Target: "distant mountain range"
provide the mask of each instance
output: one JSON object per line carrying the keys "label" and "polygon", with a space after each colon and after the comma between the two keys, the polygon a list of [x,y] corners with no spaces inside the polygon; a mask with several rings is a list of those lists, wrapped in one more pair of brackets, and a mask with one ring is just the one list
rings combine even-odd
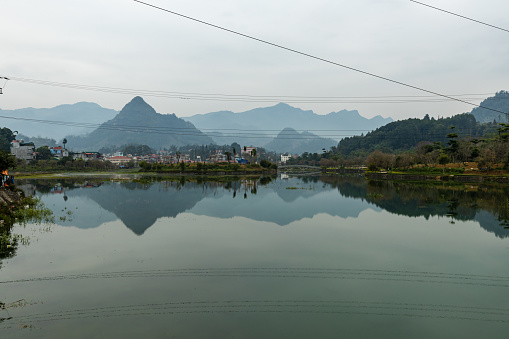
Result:
{"label": "distant mountain range", "polygon": [[[61,105],[51,108],[27,108],[12,110],[4,110],[0,109],[0,126],[5,126],[13,131],[17,131],[25,136],[34,137],[41,137],[53,139],[57,141],[61,140],[67,135],[82,135],[91,132],[100,124],[113,118],[119,112],[112,109],[104,108],[95,103],[85,102],[81,102],[71,105],[69,104]],[[67,124],[61,126],[62,122]]]}
{"label": "distant mountain range", "polygon": [[321,153],[323,148],[327,150],[331,147],[337,145],[337,141],[331,139],[318,137],[317,135],[307,132],[300,133],[291,128],[284,128],[273,140],[263,146],[268,150],[282,153],[286,152],[296,154],[300,154],[305,152],[314,153]]}
{"label": "distant mountain range", "polygon": [[0,122],[27,140],[37,142],[37,147],[48,139],[50,144],[60,144],[64,137],[68,139],[67,147],[73,150],[83,150],[96,151],[105,146],[119,146],[131,143],[146,144],[155,149],[188,144],[231,144],[235,142],[248,146],[264,147],[270,151],[297,153],[310,152],[321,152],[322,148],[329,148],[334,145],[345,135],[357,135],[363,132],[375,129],[392,121],[392,119],[379,116],[369,119],[363,117],[356,111],[343,110],[325,115],[320,115],[281,103],[271,107],[260,108],[238,113],[227,111],[200,114],[180,119],[173,114],[159,114],[140,97],[136,97],[120,112],[102,107],[94,103],[81,102],[71,105],[62,105],[52,108],[27,108],[15,110],[0,110]]}
{"label": "distant mountain range", "polygon": [[229,111],[222,111],[185,117],[183,119],[193,123],[198,129],[202,129],[219,144],[229,144],[236,142],[242,145],[259,145],[271,150],[269,145],[276,134],[288,127],[301,132],[306,131],[325,138],[329,137],[337,142],[346,134],[351,135],[359,135],[375,129],[393,121],[393,118],[385,118],[378,116],[370,119],[362,117],[356,110],[352,111],[343,110],[338,112],[333,112],[326,115],[319,115],[310,110],[306,111],[281,103],[271,107],[258,108],[244,112],[236,113]]}
{"label": "distant mountain range", "polygon": [[[344,110],[321,115],[282,103],[270,107],[258,108],[238,113],[223,111],[195,115],[179,119],[173,114],[158,114],[147,104],[137,96],[138,108],[120,112],[102,107],[94,103],[82,102],[71,105],[62,105],[51,108],[26,108],[14,110],[0,110],[0,125],[19,132],[20,136],[32,140],[44,143],[46,138],[54,139],[58,145],[65,136],[68,140],[68,148],[75,150],[84,149],[97,151],[100,147],[115,145],[119,146],[129,143],[147,144],[156,149],[173,145],[196,144],[231,144],[235,141],[241,145],[263,147],[270,151],[298,153],[307,152],[318,152],[323,148],[328,149],[346,136],[365,134],[392,123],[392,119],[379,116],[370,119],[362,117],[356,110],[350,111]],[[509,112],[509,92],[501,91],[483,101],[480,105],[502,112]],[[506,115],[482,108],[475,108],[471,111],[477,122],[506,122]],[[292,137],[284,136],[290,133]]]}
{"label": "distant mountain range", "polygon": [[134,144],[147,145],[155,149],[169,148],[173,145],[180,146],[194,144],[209,144],[213,142],[212,139],[194,127],[192,123],[187,122],[177,117],[173,114],[159,114],[139,96],[133,99],[112,119],[103,123],[95,130],[91,133],[83,136],[67,136],[68,146],[73,149],[84,150],[96,150],[114,145],[120,146],[128,144]]}

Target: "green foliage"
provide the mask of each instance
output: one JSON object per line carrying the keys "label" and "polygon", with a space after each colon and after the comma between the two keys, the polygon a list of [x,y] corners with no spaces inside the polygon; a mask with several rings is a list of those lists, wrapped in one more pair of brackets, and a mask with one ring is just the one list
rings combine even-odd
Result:
{"label": "green foliage", "polygon": [[2,172],[7,169],[16,167],[17,162],[14,156],[12,155],[8,152],[1,150],[0,151],[0,172]]}
{"label": "green foliage", "polygon": [[445,165],[449,163],[450,161],[450,159],[446,154],[442,153],[438,159],[438,163],[441,165]]}
{"label": "green foliage", "polygon": [[121,152],[123,152],[123,154],[130,154],[134,156],[138,156],[149,155],[156,153],[152,148],[146,145],[128,145],[121,148]]}
{"label": "green foliage", "polygon": [[260,166],[264,168],[274,168],[271,166],[275,165],[277,169],[277,165],[276,165],[265,159],[262,159],[260,162]]}
{"label": "green foliage", "polygon": [[52,155],[50,150],[48,146],[41,146],[35,150],[36,154],[36,159],[39,160],[47,160],[51,159]]}
{"label": "green foliage", "polygon": [[4,127],[5,128],[0,128],[0,150],[7,151],[5,152],[10,152],[11,141],[13,141],[15,137],[15,136],[12,131],[8,128]]}
{"label": "green foliage", "polygon": [[456,126],[457,130],[456,137],[463,137],[467,136],[476,137],[480,137],[490,132],[495,132],[494,126],[490,125],[482,125],[476,122],[474,117],[470,114],[462,114],[451,117],[439,119],[410,119],[392,122],[369,133],[364,136],[355,136],[341,140],[337,149],[341,154],[347,155],[351,155],[355,152],[366,155],[375,150],[379,150],[386,153],[406,151],[415,147],[422,141],[447,143],[447,135],[451,126]]}

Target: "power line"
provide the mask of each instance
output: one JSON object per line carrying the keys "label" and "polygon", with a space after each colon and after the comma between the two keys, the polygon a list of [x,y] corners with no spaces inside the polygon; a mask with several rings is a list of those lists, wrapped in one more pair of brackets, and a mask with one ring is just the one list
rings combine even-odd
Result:
{"label": "power line", "polygon": [[424,92],[473,106],[480,107],[493,111],[507,115],[509,113],[490,108],[472,103],[468,101],[456,98],[409,84],[372,73],[336,62],[310,54],[303,52],[281,45],[233,30],[204,21],[185,15],[160,7],[144,2],[137,0],[134,1],[147,6],[196,22],[221,30],[237,35],[253,40],[275,47],[317,60],[353,71],[373,77],[390,82],[403,86]]}
{"label": "power line", "polygon": [[452,12],[439,8],[432,6],[428,4],[413,0],[408,0],[410,1],[418,4],[424,6],[443,12],[471,21],[487,26],[500,30],[507,32],[509,32],[509,30],[504,28],[503,28],[493,25],[471,18]]}
{"label": "power line", "polygon": [[[320,140],[325,138],[334,139],[340,139],[350,137],[359,136],[359,134],[353,133],[320,134],[306,135],[296,135],[297,130],[285,132],[278,130],[251,130],[229,129],[203,129],[209,131],[208,134],[202,133],[201,130],[193,128],[177,128],[175,127],[169,128],[157,126],[139,126],[121,125],[99,124],[65,121],[60,121],[37,119],[21,117],[13,117],[0,115],[4,119],[19,120],[34,123],[40,123],[61,126],[78,127],[96,129],[137,133],[145,133],[165,135],[210,137],[219,138],[269,139],[298,140]],[[324,130],[299,130],[303,132],[367,132],[366,135],[372,130],[341,129],[333,130],[322,129]],[[444,138],[444,136],[438,133],[434,134],[425,133],[426,137],[434,139]],[[468,134],[471,129],[468,128],[464,129],[457,129],[456,132],[462,134]],[[399,139],[399,137],[393,136],[387,136],[383,139]],[[220,131],[227,131],[229,134],[213,134]],[[254,133],[257,132],[274,132],[281,131],[278,133]],[[231,133],[238,130],[239,134]]]}
{"label": "power line", "polygon": [[[125,94],[188,100],[221,101],[252,102],[266,102],[307,103],[338,103],[377,104],[385,104],[422,103],[427,102],[438,103],[451,101],[457,101],[452,99],[442,98],[438,98],[434,95],[382,96],[313,96],[263,95],[241,94],[209,93],[185,92],[167,91],[110,87],[70,83],[15,77],[8,77],[12,81],[57,87],[92,91],[108,93]],[[465,100],[481,100],[485,99],[487,95],[494,95],[491,93],[481,93],[479,94],[448,94],[447,96],[458,98],[459,97]],[[503,97],[495,99],[509,99],[509,97]]]}
{"label": "power line", "polygon": [[[40,123],[63,126],[89,128],[126,132],[160,134],[166,135],[187,136],[198,136],[205,137],[210,135],[201,132],[201,130],[192,128],[168,128],[164,127],[115,125],[57,121],[19,117],[0,116],[0,118],[27,121],[25,122]],[[251,133],[240,132],[248,130],[221,129],[203,129],[210,130],[209,134],[222,130],[233,131],[239,131],[240,134],[212,134],[216,138],[238,138],[261,139],[272,139],[279,136],[282,139],[301,139],[315,140],[325,138],[340,138],[357,135],[352,133],[348,134],[331,134],[308,136],[296,136],[296,133],[282,133],[272,134],[254,133],[250,129]],[[325,131],[366,132],[370,130],[313,130],[316,131]],[[266,130],[269,131],[281,131],[279,130]],[[294,136],[292,137],[285,137],[287,136]],[[285,136],[284,138],[280,136]]]}

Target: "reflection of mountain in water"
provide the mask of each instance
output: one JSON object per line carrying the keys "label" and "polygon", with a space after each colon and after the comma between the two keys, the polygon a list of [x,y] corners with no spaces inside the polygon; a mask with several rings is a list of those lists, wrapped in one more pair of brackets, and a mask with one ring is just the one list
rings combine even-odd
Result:
{"label": "reflection of mountain in water", "polygon": [[[296,178],[286,180],[278,180],[266,186],[258,187],[256,195],[250,195],[247,200],[235,199],[231,200],[231,196],[224,196],[220,198],[208,199],[197,204],[190,212],[196,214],[224,218],[229,218],[240,216],[259,221],[271,222],[282,226],[306,218],[311,218],[317,214],[323,213],[344,218],[350,217],[355,218],[363,211],[369,208],[380,210],[362,201],[345,198],[337,193],[334,188],[318,180],[303,180]],[[239,195],[243,195],[245,188],[241,188]]]}
{"label": "reflection of mountain in water", "polygon": [[210,186],[204,188],[194,183],[187,183],[182,187],[179,183],[173,182],[169,182],[153,184],[144,184],[132,182],[126,183],[113,183],[105,184],[96,189],[80,191],[104,209],[115,214],[124,224],[136,234],[141,235],[161,217],[175,217],[179,214],[190,209],[200,200],[209,195],[215,194]]}
{"label": "reflection of mountain in water", "polygon": [[[97,227],[103,223],[118,218],[136,234],[141,235],[161,217],[174,217],[184,212],[220,218],[242,217],[284,225],[322,213],[345,218],[358,216],[365,209],[386,210],[395,214],[416,217],[446,216],[454,220],[475,220],[487,231],[501,238],[509,237],[509,230],[504,227],[504,220],[509,220],[509,205],[506,192],[500,189],[476,187],[470,185],[438,186],[386,181],[369,181],[359,176],[325,176],[315,177],[291,178],[287,180],[275,180],[264,185],[257,181],[236,181],[227,183],[209,182],[150,182],[145,184],[133,182],[107,182],[102,184],[75,187],[69,186],[62,190],[56,190],[45,187],[45,202],[55,210],[73,209],[79,206],[72,221],[59,223],[84,228]],[[66,200],[62,199],[62,194],[52,194],[63,191]]]}
{"label": "reflection of mountain in water", "polygon": [[64,194],[67,199],[62,199],[62,194],[52,194],[54,190],[46,189],[45,202],[55,210],[74,209],[75,204],[79,206],[72,221],[58,223],[83,228],[96,227],[117,217],[136,234],[141,235],[161,217],[175,217],[179,214],[187,211],[194,214],[222,218],[243,217],[259,221],[273,222],[279,225],[286,225],[304,218],[310,218],[319,213],[324,213],[345,218],[358,216],[360,212],[370,207],[366,202],[342,197],[330,186],[318,180],[304,181],[297,179],[277,180],[267,185],[261,185],[259,181],[249,181],[226,183],[207,182],[203,183],[187,182],[183,185],[179,182],[154,182],[146,184],[131,182],[114,183],[107,182],[92,188],[80,188],[67,187]]}

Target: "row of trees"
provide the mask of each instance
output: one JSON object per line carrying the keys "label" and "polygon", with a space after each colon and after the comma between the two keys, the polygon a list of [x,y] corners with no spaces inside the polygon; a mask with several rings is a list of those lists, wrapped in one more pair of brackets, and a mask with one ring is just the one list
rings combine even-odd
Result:
{"label": "row of trees", "polygon": [[[458,163],[477,162],[479,168],[509,167],[509,124],[499,124],[489,123],[487,124],[477,124],[476,131],[484,131],[483,134],[474,136],[464,134],[465,129],[459,130],[454,126],[449,126],[445,131],[442,127],[440,130],[444,131],[444,135],[435,139],[426,139],[432,141],[419,141],[414,145],[405,149],[395,150],[389,147],[381,147],[377,149],[370,148],[369,153],[367,148],[349,149],[347,153],[343,153],[342,141],[337,147],[333,147],[328,151],[324,149],[322,153],[304,153],[300,157],[289,160],[289,164],[303,164],[330,167],[345,167],[365,165],[381,169],[402,168],[406,169],[417,164],[428,166],[435,166],[450,163]],[[377,130],[375,134],[378,140],[388,139],[387,143],[395,141]],[[461,114],[461,119],[457,120],[470,123],[471,118]],[[363,147],[365,140],[356,146]],[[452,118],[439,120],[453,121]],[[347,141],[349,145],[353,141]],[[368,134],[364,138],[368,138]]]}

